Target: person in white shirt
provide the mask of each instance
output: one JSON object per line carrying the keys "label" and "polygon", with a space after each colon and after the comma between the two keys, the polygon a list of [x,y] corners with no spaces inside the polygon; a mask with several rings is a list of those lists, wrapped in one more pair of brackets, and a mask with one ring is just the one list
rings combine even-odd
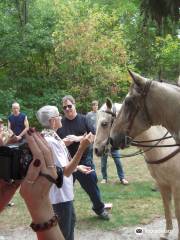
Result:
{"label": "person in white shirt", "polygon": [[[62,126],[61,122],[61,118],[58,111],[57,107],[48,105],[41,108],[37,111],[37,118],[42,126],[48,128],[44,130],[43,129],[42,133],[48,143],[48,144],[51,149],[53,157],[54,163],[57,166],[63,168],[63,173],[64,175],[63,180],[63,184],[61,188],[57,188],[55,184],[52,185],[49,196],[55,213],[58,215],[58,219],[59,226],[64,236],[65,240],[74,240],[75,213],[74,211],[73,202],[74,197],[73,190],[73,182],[72,171],[80,171],[86,174],[91,173],[89,172],[94,171],[89,167],[82,165],[78,165],[83,153],[89,144],[93,142],[94,136],[92,133],[85,135],[81,141],[80,145],[73,159],[71,159],[70,155],[63,141],[56,133],[56,130]],[[48,167],[54,167],[53,165]]]}

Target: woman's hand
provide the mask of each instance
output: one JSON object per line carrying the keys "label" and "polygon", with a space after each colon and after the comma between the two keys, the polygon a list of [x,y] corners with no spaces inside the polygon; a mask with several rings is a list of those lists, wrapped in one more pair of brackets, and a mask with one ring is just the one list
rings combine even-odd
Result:
{"label": "woman's hand", "polygon": [[27,141],[30,149],[33,155],[33,160],[29,167],[27,174],[23,181],[21,185],[20,193],[22,197],[23,197],[30,212],[34,222],[44,222],[44,218],[46,218],[46,214],[49,204],[49,191],[52,184],[50,181],[43,176],[40,176],[40,172],[44,174],[47,174],[56,179],[57,177],[56,169],[53,160],[51,150],[48,145],[44,138],[38,133],[33,130],[29,130],[26,136]]}
{"label": "woman's hand", "polygon": [[81,141],[80,142],[79,148],[83,150],[83,151],[90,145],[88,144],[92,144],[94,140],[94,136],[91,132],[88,134],[84,134],[84,135]]}

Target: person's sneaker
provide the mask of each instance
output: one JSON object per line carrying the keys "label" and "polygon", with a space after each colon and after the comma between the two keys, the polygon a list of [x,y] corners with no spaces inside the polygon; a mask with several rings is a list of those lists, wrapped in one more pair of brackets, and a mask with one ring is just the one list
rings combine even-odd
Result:
{"label": "person's sneaker", "polygon": [[107,180],[106,179],[102,179],[101,182],[101,184],[106,184],[107,182]]}
{"label": "person's sneaker", "polygon": [[13,202],[10,202],[6,205],[9,207],[11,207],[15,205]]}
{"label": "person's sneaker", "polygon": [[110,219],[109,216],[108,212],[105,210],[100,214],[99,213],[99,217],[104,220],[109,220]]}
{"label": "person's sneaker", "polygon": [[130,183],[124,178],[120,180],[121,184],[126,185],[128,185]]}
{"label": "person's sneaker", "polygon": [[107,210],[111,210],[112,208],[112,203],[104,203],[104,208]]}

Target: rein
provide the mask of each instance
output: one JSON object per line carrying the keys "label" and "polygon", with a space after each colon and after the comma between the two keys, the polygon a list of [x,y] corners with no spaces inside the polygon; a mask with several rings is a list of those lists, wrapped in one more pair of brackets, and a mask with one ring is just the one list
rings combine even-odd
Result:
{"label": "rein", "polygon": [[134,142],[133,140],[131,143],[132,146],[145,147],[150,147],[154,148],[157,147],[155,148],[162,147],[162,148],[165,147],[169,147],[180,146],[180,144],[174,144],[160,145],[148,145]]}
{"label": "rein", "polygon": [[[156,147],[167,147],[180,146],[180,144],[176,144],[168,145],[170,144],[164,145],[159,145],[160,141],[165,139],[172,138],[172,136],[167,136],[168,132],[168,130],[165,135],[161,138],[145,141],[131,141],[131,145],[133,146],[142,147],[147,147],[149,148],[143,151],[141,150],[135,152],[131,154],[123,155],[122,153],[121,158],[132,157],[137,155],[141,155],[151,150]],[[173,157],[178,153],[180,152],[180,147],[168,155],[162,158],[157,160],[153,160],[149,161],[149,160],[145,158],[146,163],[149,164],[159,164],[163,163],[167,161]],[[132,116],[132,120],[131,120],[128,128],[127,133],[130,132],[132,126],[135,118],[139,110],[139,108],[138,107]],[[151,84],[151,81],[149,81],[145,87],[143,93],[144,101],[149,89]],[[112,112],[113,111],[105,110],[107,111],[102,111],[108,114],[112,115],[112,116],[111,127],[113,123],[115,118],[116,118],[116,113]],[[145,100],[144,103],[144,108],[146,112],[147,120],[148,118],[149,123],[151,123],[150,116],[147,109]],[[159,141],[153,145],[150,145],[144,144],[142,143],[154,142],[157,141]],[[106,144],[107,145],[108,145],[110,141],[109,142],[109,137]]]}
{"label": "rein", "polygon": [[[123,155],[121,156],[122,158],[135,156],[137,155],[144,154],[144,153],[149,151],[156,147],[165,147],[180,146],[180,144],[166,145],[158,145],[162,139],[163,140],[169,138],[170,138],[173,136],[165,137],[168,133],[168,131],[163,138],[158,139],[158,142],[154,145],[150,145],[138,144],[138,143],[136,144],[132,142],[131,145],[134,146],[138,146],[149,147],[148,149],[144,150],[145,151],[140,150],[132,154],[127,155]],[[156,160],[147,160],[149,159],[145,158],[146,163],[149,164],[159,164],[163,163],[167,161],[173,157],[178,153],[180,152],[180,147],[178,148],[168,155],[160,159]],[[148,140],[150,141],[141,141],[144,142],[152,142],[157,140]]]}
{"label": "rein", "polygon": [[149,164],[159,164],[163,163],[167,161],[173,157],[178,153],[180,152],[180,147],[176,149],[176,150],[165,157],[158,160],[153,160],[149,161],[149,160],[145,158],[146,163]]}
{"label": "rein", "polygon": [[166,137],[168,133],[168,130],[163,137],[158,139],[156,139],[145,141],[134,141],[136,142],[140,142],[138,143],[145,142],[152,142],[157,141],[154,145],[150,145],[148,146],[149,148],[145,150],[140,150],[132,154],[122,155],[121,154],[122,158],[128,157],[132,157],[137,155],[144,154],[144,153],[149,151],[152,150],[153,147],[151,146],[155,146],[154,147],[158,145],[162,139],[163,140],[169,138],[173,137],[171,136]]}

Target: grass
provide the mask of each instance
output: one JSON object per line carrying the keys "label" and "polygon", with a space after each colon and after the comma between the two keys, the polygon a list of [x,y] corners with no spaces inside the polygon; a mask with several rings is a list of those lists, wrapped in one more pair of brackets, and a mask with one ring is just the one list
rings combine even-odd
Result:
{"label": "grass", "polygon": [[[78,182],[75,185],[75,207],[77,219],[77,223],[76,225],[78,229],[82,229],[97,228],[109,230],[116,230],[124,226],[128,226],[137,225],[141,223],[145,224],[151,221],[152,219],[163,215],[163,210],[161,198],[159,192],[153,192],[150,188],[154,186],[154,181],[150,175],[144,160],[141,156],[126,158],[122,159],[124,169],[126,176],[130,183],[128,186],[124,186],[119,183],[114,162],[110,157],[108,160],[108,184],[99,184],[103,201],[113,203],[113,207],[111,211],[111,221],[103,221],[98,218],[91,209],[92,205],[86,193],[83,191]],[[16,228],[18,226],[27,226],[31,221],[29,215],[23,202],[18,193],[17,192],[13,199],[15,206],[10,208],[8,207],[1,213],[0,224],[0,229]],[[96,169],[99,180],[101,180],[100,167],[100,159],[95,158]],[[123,150],[123,154],[136,151],[136,148],[128,148],[127,150]]]}

